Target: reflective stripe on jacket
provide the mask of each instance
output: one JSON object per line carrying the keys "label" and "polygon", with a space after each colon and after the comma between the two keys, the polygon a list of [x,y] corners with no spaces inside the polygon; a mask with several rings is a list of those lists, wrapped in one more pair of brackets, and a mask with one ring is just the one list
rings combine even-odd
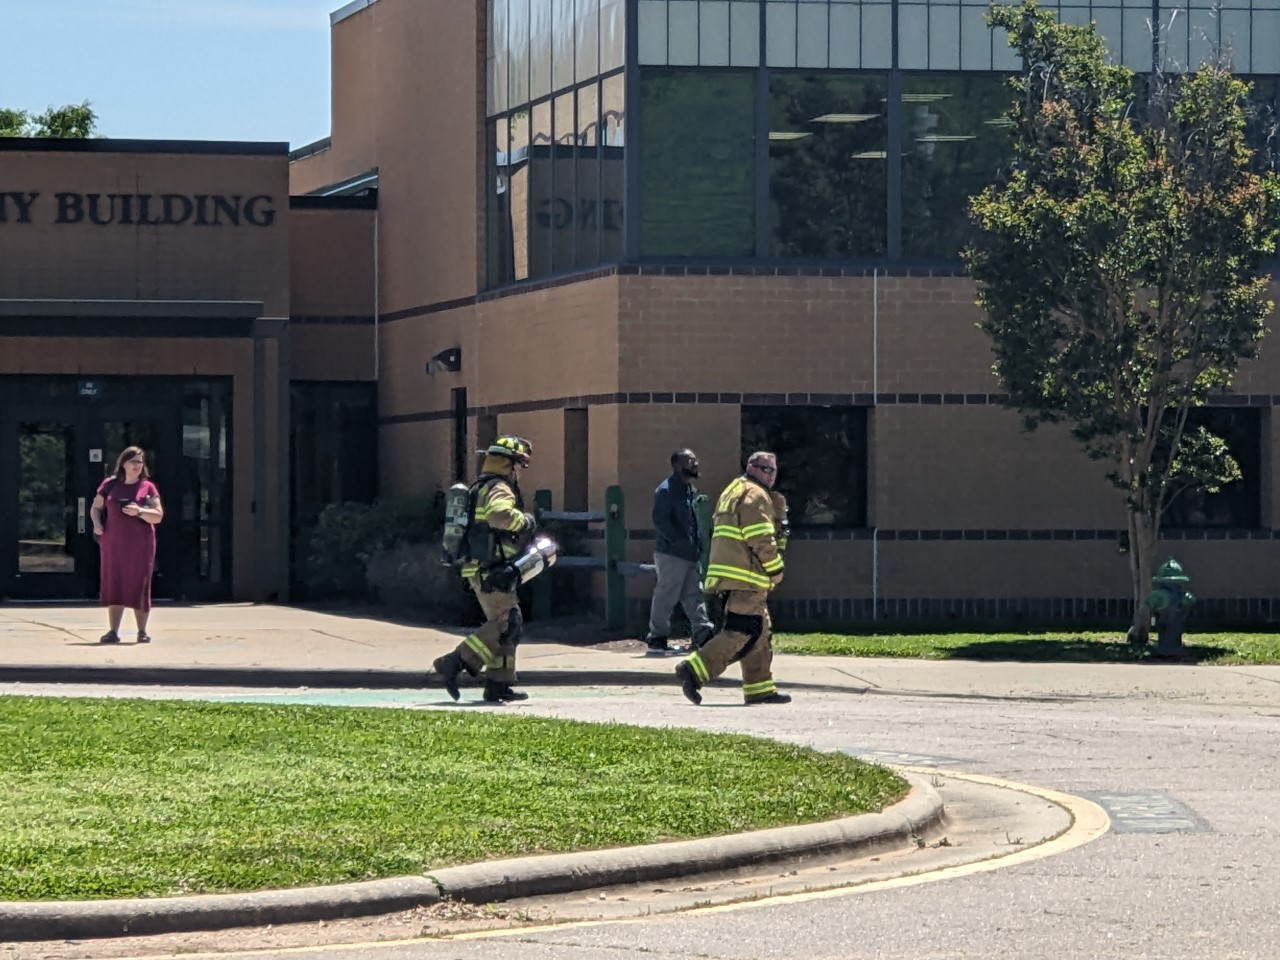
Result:
{"label": "reflective stripe on jacket", "polygon": [[777,546],[774,507],[768,490],[749,477],[741,476],[731,482],[720,495],[714,515],[710,553],[705,586],[708,591],[740,589],[768,591],[772,586],[771,577],[783,572],[784,563]]}
{"label": "reflective stripe on jacket", "polygon": [[482,569],[498,563],[515,559],[521,553],[516,542],[529,524],[516,494],[506,480],[499,478],[484,478],[477,493],[474,516],[471,523],[477,526],[487,526],[494,534],[495,556],[487,559],[472,558],[463,565],[461,572],[462,578],[470,578]]}

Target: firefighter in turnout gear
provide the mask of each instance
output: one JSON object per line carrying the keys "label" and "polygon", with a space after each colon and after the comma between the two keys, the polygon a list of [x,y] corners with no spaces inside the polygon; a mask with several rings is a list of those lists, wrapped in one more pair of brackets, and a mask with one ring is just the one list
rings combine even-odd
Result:
{"label": "firefighter in turnout gear", "polygon": [[713,638],[675,668],[685,696],[696,705],[701,703],[700,687],[722,674],[734,661],[741,664],[744,700],[748,704],[789,704],[791,697],[778,692],[772,676],[771,623],[767,607],[768,592],[782,580],[784,561],[777,542],[783,517],[777,516],[772,492],[777,470],[776,455],[759,451],[749,457],[744,475],[733,480],[721,494],[714,513],[710,557],[704,586],[708,594],[723,594],[723,626]]}
{"label": "firefighter in turnout gear", "polygon": [[480,475],[471,489],[473,506],[467,533],[467,554],[460,573],[478,597],[486,621],[452,652],[435,660],[432,666],[452,699],[459,700],[458,680],[463,670],[474,677],[485,671],[484,700],[493,704],[526,700],[529,695],[514,689],[516,652],[521,636],[523,621],[516,589],[521,579],[513,564],[538,526],[532,514],[525,512],[517,478],[518,472],[530,464],[532,442],[515,436],[501,436],[487,449]]}

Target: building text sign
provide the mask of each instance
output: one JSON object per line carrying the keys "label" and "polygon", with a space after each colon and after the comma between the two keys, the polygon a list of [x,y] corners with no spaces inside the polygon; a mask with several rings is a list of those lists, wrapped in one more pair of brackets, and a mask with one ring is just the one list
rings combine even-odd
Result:
{"label": "building text sign", "polygon": [[266,195],[181,194],[115,194],[62,192],[48,194],[32,191],[0,191],[0,224],[46,223],[64,225],[83,224],[101,226],[231,226],[270,227],[275,220],[276,212],[273,197]]}

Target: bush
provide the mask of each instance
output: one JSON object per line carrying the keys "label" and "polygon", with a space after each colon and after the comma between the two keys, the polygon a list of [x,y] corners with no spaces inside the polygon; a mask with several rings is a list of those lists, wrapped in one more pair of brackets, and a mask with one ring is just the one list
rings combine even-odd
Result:
{"label": "bush", "polygon": [[376,553],[404,544],[438,544],[443,525],[444,495],[438,492],[432,496],[389,498],[370,505],[357,503],[329,504],[321,513],[307,543],[303,582],[307,595],[312,598],[375,599],[368,575],[369,562]]}

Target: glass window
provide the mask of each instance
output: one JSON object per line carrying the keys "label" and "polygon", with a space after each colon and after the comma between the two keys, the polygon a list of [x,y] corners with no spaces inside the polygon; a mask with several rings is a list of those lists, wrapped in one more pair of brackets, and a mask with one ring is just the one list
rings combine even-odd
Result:
{"label": "glass window", "polygon": [[599,0],[578,0],[576,10],[576,46],[575,50],[576,64],[575,78],[579,82],[593,78],[599,73]]}
{"label": "glass window", "polygon": [[487,97],[488,115],[492,116],[507,109],[509,88],[508,71],[508,39],[506,34],[508,18],[507,0],[489,0],[489,40],[487,54],[487,76],[488,84]]}
{"label": "glass window", "polygon": [[626,117],[624,77],[619,74],[605,79],[601,86],[601,189],[599,220],[601,235],[601,255],[604,262],[618,261],[623,257],[625,248],[625,184],[624,155],[626,135]]}
{"label": "glass window", "polygon": [[552,151],[552,193],[544,214],[551,237],[551,270],[558,271],[568,269],[576,263],[576,234],[580,219],[580,206],[577,192],[575,94],[571,92],[557,97],[554,102],[554,131]]}
{"label": "glass window", "polygon": [[550,93],[552,86],[552,63],[551,0],[530,0],[530,98],[537,98],[545,96]]}
{"label": "glass window", "polygon": [[601,147],[599,133],[599,88],[595,82],[579,88],[577,108],[578,135],[577,140],[577,190],[579,205],[579,220],[576,255],[576,265],[583,266],[599,263],[600,257],[600,231],[604,212],[601,207],[600,176]]}
{"label": "glass window", "polygon": [[327,505],[346,502],[372,503],[377,493],[378,440],[376,384],[371,382],[295,382],[291,386],[291,416],[292,540],[295,552],[294,570],[299,571],[297,546],[307,542],[321,512]]}
{"label": "glass window", "polygon": [[667,61],[668,24],[667,11],[667,0],[639,0],[637,21],[638,27],[638,51],[639,63],[643,65],[665,65]]}
{"label": "glass window", "polygon": [[553,89],[558,90],[573,86],[575,65],[575,43],[574,0],[552,0],[553,72]]}
{"label": "glass window", "polygon": [[507,162],[507,181],[508,197],[507,204],[510,220],[512,255],[512,280],[526,280],[530,275],[529,249],[530,245],[530,223],[528,215],[531,193],[530,134],[531,111],[526,106],[512,114],[510,118],[511,147]]}
{"label": "glass window", "polygon": [[770,78],[771,113],[769,131],[771,234],[771,255],[783,257],[839,258],[883,255],[886,251],[887,185],[887,157],[886,78],[882,75],[773,73]]}
{"label": "glass window", "polygon": [[625,61],[625,19],[626,5],[625,0],[601,0],[600,23],[600,69],[602,73],[622,67]]}
{"label": "glass window", "polygon": [[512,212],[510,202],[510,161],[509,122],[506,117],[490,122],[486,155],[492,159],[487,176],[487,224],[486,233],[488,286],[497,286],[510,282],[513,278],[512,247]]}
{"label": "glass window", "polygon": [[773,451],[778,456],[777,490],[787,497],[792,528],[816,527],[863,528],[867,525],[868,411],[861,407],[782,406],[743,406],[741,413],[741,438],[743,461],[755,450]]}
{"label": "glass window", "polygon": [[699,6],[696,0],[669,0],[667,17],[668,27],[667,62],[674,65],[698,65]]}
{"label": "glass window", "polygon": [[510,52],[510,59],[508,70],[509,93],[508,104],[513,107],[523,105],[529,101],[529,69],[530,65],[529,32],[530,0],[508,0],[508,16],[507,35]]}
{"label": "glass window", "polygon": [[1219,493],[1209,493],[1199,486],[1184,489],[1165,504],[1164,525],[1171,528],[1258,528],[1261,521],[1261,410],[1253,408],[1197,408],[1188,412],[1187,429],[1200,426],[1226,441],[1231,454],[1241,469],[1241,479],[1221,487]]}
{"label": "glass window", "polygon": [[996,179],[1013,154],[1008,123],[1002,117],[1014,96],[1002,74],[931,74],[903,76],[902,111],[902,249],[905,256],[956,259],[972,231],[968,213],[968,198]]}
{"label": "glass window", "polygon": [[[182,457],[185,474],[181,526],[183,542],[194,549],[184,549],[181,555],[183,593],[190,597],[223,595],[231,579],[232,512],[230,508],[232,385],[228,380],[187,382],[183,387]],[[305,478],[301,488],[297,487],[296,471],[301,469],[295,456],[292,469],[295,479],[295,496],[291,504],[296,525],[298,516],[297,490],[307,488]],[[363,440],[376,445],[377,431],[375,414],[368,422]],[[292,438],[297,444],[299,422],[296,408],[291,415]],[[373,486],[361,489],[371,499],[376,489],[376,472]],[[361,469],[376,470],[376,451],[372,464],[363,464]],[[374,384],[366,384],[368,396],[373,403]]]}
{"label": "glass window", "polygon": [[528,260],[531,277],[543,276],[552,270],[551,256],[552,252],[549,210],[552,198],[553,160],[552,137],[552,103],[548,100],[533,105],[531,109],[531,134],[529,154],[529,239]]}
{"label": "glass window", "polygon": [[707,71],[654,68],[643,72],[641,84],[641,253],[648,256],[744,257],[754,253],[754,77],[750,71]]}
{"label": "glass window", "polygon": [[744,2],[733,0],[730,5],[730,66],[758,66],[760,61],[759,0]]}
{"label": "glass window", "polygon": [[730,40],[730,12],[728,0],[702,0],[699,11],[699,63],[703,66],[729,66]]}

